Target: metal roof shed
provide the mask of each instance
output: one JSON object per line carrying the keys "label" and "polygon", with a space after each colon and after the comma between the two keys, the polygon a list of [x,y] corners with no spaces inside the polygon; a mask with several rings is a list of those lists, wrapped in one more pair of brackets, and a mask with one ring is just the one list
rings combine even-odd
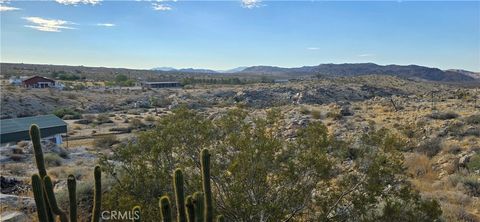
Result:
{"label": "metal roof shed", "polygon": [[54,115],[42,115],[38,116],[20,118],[6,119],[0,120],[0,144],[11,142],[17,142],[30,139],[29,132],[30,126],[33,124],[37,124],[40,130],[40,134],[42,138],[53,136],[58,134],[67,133],[67,123],[61,119]]}

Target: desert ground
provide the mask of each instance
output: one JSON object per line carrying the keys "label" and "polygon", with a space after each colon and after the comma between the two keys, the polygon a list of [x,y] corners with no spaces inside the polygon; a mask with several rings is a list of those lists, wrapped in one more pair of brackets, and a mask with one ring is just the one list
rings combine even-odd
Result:
{"label": "desert ground", "polygon": [[[295,129],[303,128],[311,122],[323,122],[332,137],[349,140],[371,128],[388,128],[407,144],[402,152],[405,159],[403,164],[408,174],[408,179],[423,197],[439,200],[443,213],[442,218],[446,221],[480,221],[480,105],[477,100],[480,92],[480,87],[407,80],[391,76],[369,76],[309,79],[277,83],[257,83],[237,85],[205,84],[194,84],[170,89],[114,88],[67,90],[43,89],[30,89],[2,85],[1,112],[2,118],[6,118],[58,113],[62,108],[67,110],[62,117],[68,124],[68,135],[64,135],[64,142],[60,147],[44,142],[45,159],[50,176],[58,181],[55,187],[60,203],[66,199],[66,183],[64,179],[70,174],[75,175],[79,183],[78,190],[88,196],[91,192],[92,166],[97,163],[100,154],[111,155],[115,147],[133,139],[140,132],[154,128],[158,121],[177,107],[185,106],[213,119],[231,109],[238,107],[247,110],[252,116],[264,116],[268,110],[279,109],[282,115],[282,136],[288,139],[295,139]],[[25,141],[2,147],[0,161],[2,170],[1,185],[2,218],[11,217],[18,221],[35,220],[35,207],[30,186],[30,176],[36,172],[31,142]]]}

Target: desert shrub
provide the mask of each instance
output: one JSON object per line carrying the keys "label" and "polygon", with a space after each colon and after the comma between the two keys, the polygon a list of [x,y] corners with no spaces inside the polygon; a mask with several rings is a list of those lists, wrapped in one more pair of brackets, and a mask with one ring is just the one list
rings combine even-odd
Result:
{"label": "desert shrub", "polygon": [[305,106],[301,106],[300,109],[300,113],[306,115],[310,114],[311,111],[306,107]]}
{"label": "desert shrub", "polygon": [[62,118],[68,115],[68,118],[71,119],[80,119],[82,117],[80,113],[69,108],[58,108],[53,111],[53,114],[60,118]]}
{"label": "desert shrub", "polygon": [[117,136],[113,135],[109,134],[111,135],[105,135],[96,137],[93,142],[95,147],[104,148],[108,148],[113,145],[119,142],[116,137]]}
{"label": "desert shrub", "polygon": [[460,121],[455,121],[450,123],[449,123],[447,127],[445,129],[445,133],[448,133],[449,135],[456,136],[462,136],[463,129],[464,125],[464,123]]}
{"label": "desert shrub", "polygon": [[97,114],[96,121],[98,124],[111,123],[113,122],[110,118],[108,114],[99,114],[98,116]]}
{"label": "desert shrub", "polygon": [[467,168],[471,171],[475,171],[480,170],[480,154],[478,153],[472,156],[467,164]]}
{"label": "desert shrub", "polygon": [[151,122],[155,121],[155,117],[151,115],[147,115],[149,116],[146,116],[144,120],[150,122]]}
{"label": "desert shrub", "polygon": [[456,154],[460,153],[462,149],[461,148],[459,145],[444,145],[444,146],[443,150],[448,153],[455,154]]}
{"label": "desert shrub", "polygon": [[466,129],[462,134],[462,136],[471,136],[480,137],[480,127],[473,127]]}
{"label": "desert shrub", "polygon": [[432,138],[422,142],[416,150],[416,152],[425,154],[426,155],[429,157],[432,157],[439,153],[442,149],[442,142],[440,138],[436,137],[437,138]]}
{"label": "desert shrub", "polygon": [[77,95],[74,93],[69,93],[65,96],[69,99],[72,99],[73,100],[77,98]]}
{"label": "desert shrub", "polygon": [[115,128],[110,128],[109,131],[114,132],[126,133],[130,133],[132,131],[130,127],[113,127]]}
{"label": "desert shrub", "polygon": [[46,165],[49,167],[61,166],[62,164],[62,159],[58,154],[54,153],[46,153],[44,156],[44,160]]}
{"label": "desert shrub", "polygon": [[59,147],[59,150],[58,155],[64,159],[70,158],[69,157],[69,152],[65,149],[61,147]]}
{"label": "desert shrub", "polygon": [[339,120],[343,118],[343,115],[339,112],[341,111],[335,110],[337,111],[331,111],[326,114],[326,117],[329,118],[333,119],[334,120]]}
{"label": "desert shrub", "polygon": [[312,118],[316,119],[320,119],[321,117],[321,112],[318,110],[312,110],[311,112]]}
{"label": "desert shrub", "polygon": [[472,115],[466,118],[465,117],[465,122],[468,124],[472,125],[476,125],[480,124],[480,114],[474,114],[476,115]]}
{"label": "desert shrub", "polygon": [[129,123],[129,127],[133,129],[139,129],[145,127],[145,124],[139,119],[134,118],[132,119],[131,119]]}
{"label": "desert shrub", "polygon": [[407,172],[411,175],[415,177],[420,177],[424,176],[432,172],[430,161],[429,159],[426,155],[420,154],[412,154],[410,157],[405,159],[405,165],[407,168]]}
{"label": "desert shrub", "polygon": [[475,197],[480,197],[480,182],[476,176],[469,176],[464,178],[463,183],[464,186],[467,191],[468,194],[471,195]]}
{"label": "desert shrub", "polygon": [[[347,221],[352,218],[362,218],[366,221],[385,221],[389,217],[396,218],[400,221],[415,221],[416,217],[423,221],[434,221],[440,218],[441,211],[436,201],[423,199],[404,178],[403,157],[398,148],[402,143],[386,130],[370,131],[358,139],[359,143],[349,143],[336,140],[329,135],[327,127],[320,122],[312,122],[304,128],[297,130],[297,140],[286,140],[282,135],[282,129],[274,127],[281,118],[261,118],[250,116],[245,110],[237,109],[230,110],[217,119],[211,120],[199,113],[181,107],[161,119],[156,127],[142,132],[132,141],[115,147],[113,155],[102,155],[100,159],[105,173],[119,179],[105,195],[103,209],[130,210],[134,203],[142,206],[142,217],[147,221],[152,221],[158,218],[158,196],[172,192],[171,172],[176,168],[185,168],[185,176],[189,182],[185,184],[185,190],[189,192],[201,189],[198,156],[201,149],[209,147],[212,154],[211,172],[213,185],[222,189],[215,189],[213,195],[219,214],[223,214],[228,221],[282,221],[290,217],[307,221]],[[342,154],[347,153],[346,148],[356,149],[355,159],[351,159]],[[354,161],[348,167],[340,168],[334,165],[347,161]]]}
{"label": "desert shrub", "polygon": [[87,115],[82,115],[83,119],[88,120],[90,123],[94,121],[95,120],[95,116],[90,114],[85,114]]}
{"label": "desert shrub", "polygon": [[451,111],[447,112],[435,112],[429,115],[430,118],[440,120],[445,120],[454,119],[460,116],[456,113]]}

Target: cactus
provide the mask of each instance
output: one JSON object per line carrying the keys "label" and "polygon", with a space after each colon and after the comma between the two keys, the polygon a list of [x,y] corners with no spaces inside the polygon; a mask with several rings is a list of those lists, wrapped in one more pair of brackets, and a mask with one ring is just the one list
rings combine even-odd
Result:
{"label": "cactus", "polygon": [[35,125],[31,125],[30,130],[30,135],[34,150],[36,164],[38,169],[40,178],[44,178],[47,175],[44,161],[43,152],[41,147],[40,138],[41,138],[40,133],[38,126],[34,124]]}
{"label": "cactus", "polygon": [[68,218],[65,212],[62,211],[58,206],[53,189],[53,184],[50,177],[48,176],[47,175],[44,179],[44,184],[45,190],[50,208],[53,212],[55,214],[59,216],[61,222],[68,222]]}
{"label": "cactus", "polygon": [[140,206],[136,206],[132,209],[133,215],[133,221],[136,222],[140,222],[141,220],[141,210]]}
{"label": "cactus", "polygon": [[204,148],[201,152],[201,163],[202,181],[202,185],[204,196],[204,217],[205,217],[204,221],[207,222],[213,222],[213,214],[212,195],[210,179],[210,157],[209,150]]}
{"label": "cactus", "polygon": [[44,196],[43,189],[42,181],[39,175],[35,173],[32,177],[32,188],[37,209],[37,211],[39,222],[47,222],[48,220]]}
{"label": "cactus", "polygon": [[194,205],[193,203],[192,196],[190,195],[186,197],[185,204],[186,211],[187,217],[187,221],[190,222],[194,222],[195,220],[195,216]]}
{"label": "cactus", "polygon": [[76,222],[77,220],[77,211],[76,192],[76,180],[74,176],[70,174],[67,179],[67,183],[69,198],[69,206],[70,222]]}
{"label": "cactus", "polygon": [[223,215],[218,215],[216,219],[216,222],[225,222],[225,219]]}
{"label": "cactus", "polygon": [[173,182],[174,187],[176,204],[177,208],[177,222],[186,222],[185,209],[184,201],[185,203],[184,194],[184,184],[183,186],[184,181],[183,177],[183,173],[181,169],[176,169],[174,172],[174,177],[173,175],[174,184]]}
{"label": "cactus", "polygon": [[[42,148],[41,147],[41,138],[40,131],[38,125],[34,124],[30,126],[30,136],[33,146],[36,165],[37,165],[38,173],[41,179],[42,182],[44,180],[43,179],[47,174],[46,170],[45,165]],[[49,207],[46,208],[47,217],[47,221],[51,222],[55,221],[52,213]],[[48,206],[46,193],[44,192],[43,191],[44,198],[43,196],[44,206]]]}
{"label": "cactus", "polygon": [[[34,193],[34,197],[37,208],[38,220],[41,222],[54,222],[55,218],[52,212],[59,216],[61,222],[68,222],[69,220],[66,213],[64,212],[58,207],[53,190],[53,185],[51,179],[47,174],[44,161],[43,152],[41,147],[40,138],[41,138],[39,129],[37,125],[33,124],[30,128],[30,135],[34,150],[36,164],[39,173],[32,176],[32,188]],[[96,166],[94,170],[95,188],[94,205],[92,215],[92,222],[98,222],[100,218],[101,200],[101,170],[99,166]],[[76,181],[74,175],[69,175],[67,181],[69,200],[70,222],[76,222],[77,220],[76,185]]]}
{"label": "cactus", "polygon": [[171,208],[170,201],[168,197],[169,196],[164,196],[160,198],[160,204],[159,202],[161,213],[161,217],[163,222],[171,222],[172,220]]}
{"label": "cactus", "polygon": [[195,192],[192,199],[194,207],[195,222],[204,222],[204,196],[202,192]]}
{"label": "cactus", "polygon": [[94,178],[95,182],[94,193],[94,204],[92,212],[92,217],[91,221],[94,222],[99,222],[100,217],[101,203],[102,190],[101,189],[101,171],[100,166],[96,166],[94,169]]}

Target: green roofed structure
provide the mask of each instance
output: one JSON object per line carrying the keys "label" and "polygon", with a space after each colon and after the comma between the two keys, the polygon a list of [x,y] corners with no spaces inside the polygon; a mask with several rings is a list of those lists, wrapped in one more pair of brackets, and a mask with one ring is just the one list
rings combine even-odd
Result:
{"label": "green roofed structure", "polygon": [[39,126],[41,137],[45,139],[54,139],[55,143],[60,144],[62,143],[62,139],[61,134],[67,134],[67,123],[61,119],[54,115],[42,115],[38,116],[20,118],[6,119],[0,120],[0,144],[15,142],[15,143],[21,141],[30,139],[29,133],[30,125],[35,124]]}

